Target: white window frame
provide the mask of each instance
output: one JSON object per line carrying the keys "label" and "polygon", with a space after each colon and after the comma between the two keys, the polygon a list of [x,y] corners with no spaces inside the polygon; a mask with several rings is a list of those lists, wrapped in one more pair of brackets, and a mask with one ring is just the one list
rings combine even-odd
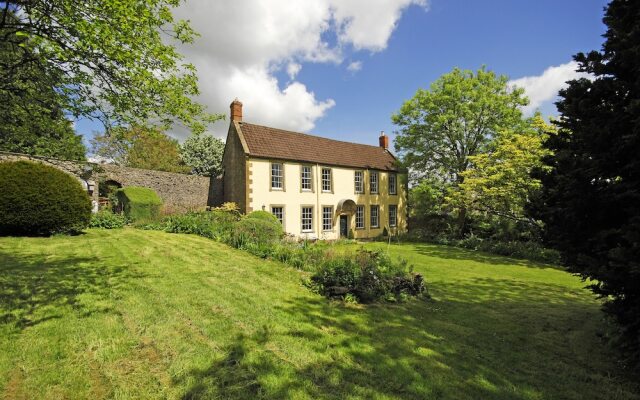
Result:
{"label": "white window frame", "polygon": [[[270,174],[271,184],[271,190],[285,191],[284,190],[284,164],[282,163],[275,162],[271,162]],[[279,175],[274,175],[274,168],[276,165],[279,166]],[[276,179],[278,179],[280,184],[280,186],[274,186],[274,183],[277,183]]]}
{"label": "white window frame", "polygon": [[[314,207],[312,206],[301,206],[301,232],[306,233],[313,232],[313,223]],[[306,229],[305,228],[305,220],[308,220],[310,228]],[[307,213],[305,213],[305,209],[307,209],[310,211]]]}
{"label": "white window frame", "polygon": [[[397,174],[393,173],[389,173],[388,176],[388,190],[390,195],[397,195]],[[393,181],[393,186],[392,184]]]}
{"label": "white window frame", "polygon": [[360,170],[356,170],[355,172],[354,170],[354,192],[357,194],[364,194],[364,171]]}
{"label": "white window frame", "polygon": [[[313,192],[313,173],[312,166],[310,165],[301,165],[300,174],[300,183],[301,191],[306,192]],[[305,189],[305,180],[308,179],[308,183],[309,187]],[[308,177],[305,176],[305,169],[308,169]]]}
{"label": "white window frame", "polygon": [[[322,192],[327,193],[333,192],[332,191],[332,170],[331,168],[323,167],[321,170]],[[325,178],[325,172],[328,171],[328,179]],[[325,183],[328,183],[328,189],[324,188],[326,187]]]}
{"label": "white window frame", "polygon": [[370,186],[370,194],[379,194],[379,175],[378,171],[370,171],[370,180],[369,178]]}
{"label": "white window frame", "polygon": [[[271,212],[280,222],[284,227],[285,210],[285,207],[282,205],[272,205],[271,207],[270,205]],[[278,217],[277,213],[273,211],[275,210],[273,209],[280,209],[280,217]]]}
{"label": "white window frame", "polygon": [[356,206],[355,219],[355,228],[358,229],[365,229],[365,206],[363,205],[358,205]]}
{"label": "white window frame", "polygon": [[[373,228],[379,228],[380,226],[380,206],[378,205],[371,205],[370,208],[370,227]],[[374,221],[374,217],[375,219],[375,224]]]}
{"label": "white window frame", "polygon": [[398,209],[397,205],[389,205],[389,214],[388,218],[389,223],[389,227],[397,227],[397,213]]}
{"label": "white window frame", "polygon": [[326,232],[327,231],[333,231],[333,206],[322,206],[322,230]]}

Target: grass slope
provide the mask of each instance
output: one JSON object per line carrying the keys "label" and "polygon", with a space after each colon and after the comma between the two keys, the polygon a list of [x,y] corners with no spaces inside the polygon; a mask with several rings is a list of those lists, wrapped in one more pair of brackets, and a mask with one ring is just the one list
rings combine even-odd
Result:
{"label": "grass slope", "polygon": [[[638,398],[636,385],[618,372],[614,357],[595,335],[602,327],[600,308],[578,279],[560,270],[444,247],[428,245],[391,245],[390,253],[408,258],[427,278],[434,301],[416,300],[397,305],[347,306],[315,296],[300,285],[301,273],[277,263],[260,260],[207,239],[194,236],[128,229],[108,231],[92,230],[83,236],[43,238],[0,238],[0,398],[120,398],[238,398],[403,398],[588,399]],[[379,243],[368,246],[387,248]]]}

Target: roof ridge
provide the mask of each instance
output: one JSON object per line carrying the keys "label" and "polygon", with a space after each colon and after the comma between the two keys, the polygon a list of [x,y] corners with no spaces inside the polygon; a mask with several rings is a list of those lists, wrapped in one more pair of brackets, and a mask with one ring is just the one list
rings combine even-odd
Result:
{"label": "roof ridge", "polygon": [[332,141],[334,142],[350,144],[370,147],[378,149],[382,149],[386,151],[390,154],[393,155],[388,149],[384,149],[379,146],[347,141],[334,139],[325,137],[324,136],[314,135],[306,133],[288,130],[286,129],[276,128],[264,125],[255,124],[242,121],[240,125],[246,124],[269,129],[282,131],[284,132],[316,138]]}

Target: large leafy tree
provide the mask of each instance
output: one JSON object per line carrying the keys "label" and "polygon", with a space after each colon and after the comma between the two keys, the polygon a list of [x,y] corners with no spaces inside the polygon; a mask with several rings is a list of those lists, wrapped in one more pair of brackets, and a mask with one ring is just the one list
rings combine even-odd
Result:
{"label": "large leafy tree", "polygon": [[[0,29],[0,34],[9,39],[0,42],[0,69],[16,63],[18,56],[12,47],[19,46],[24,53],[28,52],[32,61],[15,71],[15,82],[9,87],[0,87],[0,150],[65,159],[84,160],[86,150],[81,137],[75,134],[71,122],[67,119],[61,105],[61,96],[55,89],[61,80],[59,75],[50,73],[46,67],[46,61],[30,47],[27,38]],[[12,14],[5,17],[12,18]]]}
{"label": "large leafy tree", "polygon": [[180,150],[178,142],[157,129],[138,125],[127,128],[116,127],[111,132],[96,136],[92,141],[94,154],[128,167],[174,172],[188,172],[190,168],[184,165],[180,157]]}
{"label": "large leafy tree", "polygon": [[39,62],[45,69],[46,75],[55,77],[60,108],[72,114],[101,120],[108,128],[114,125],[151,121],[169,124],[179,121],[196,132],[202,132],[206,125],[219,117],[207,114],[203,106],[192,100],[198,93],[196,74],[193,65],[184,62],[174,44],[192,42],[196,35],[186,21],[175,21],[170,10],[180,4],[182,0],[137,0],[131,1],[109,0],[9,0],[0,3],[0,29],[4,41],[12,56],[4,61],[0,69],[0,90],[17,91],[29,78],[20,72]]}
{"label": "large leafy tree", "polygon": [[557,105],[561,114],[559,134],[549,138],[545,146],[554,153],[546,161],[552,172],[542,175],[543,191],[540,204],[539,214],[545,223],[549,242],[561,251],[564,263],[572,270],[591,280],[591,289],[606,300],[606,310],[614,315],[620,323],[630,352],[640,359],[640,27],[640,1],[613,0],[608,6],[604,19],[608,28],[602,50],[574,56],[581,71],[592,74],[595,80],[583,79],[571,81],[568,87],[560,93],[561,99]]}
{"label": "large leafy tree", "polygon": [[191,172],[196,175],[213,176],[218,176],[222,171],[222,158],[225,145],[223,141],[210,135],[203,134],[193,135],[187,138],[180,148],[180,153],[182,160],[187,166],[191,167]]}
{"label": "large leafy tree", "polygon": [[541,186],[541,180],[531,177],[532,170],[549,168],[543,165],[543,158],[551,154],[550,150],[543,147],[544,140],[557,131],[555,127],[546,123],[540,115],[536,114],[530,121],[528,126],[524,126],[519,131],[507,130],[498,131],[487,152],[469,157],[472,166],[461,174],[464,179],[458,190],[452,192],[450,199],[451,203],[463,206],[470,210],[537,226],[538,221],[532,220],[526,209],[531,199],[535,197]]}
{"label": "large leafy tree", "polygon": [[[392,122],[399,127],[395,143],[396,149],[402,156],[403,161],[409,168],[414,180],[426,178],[452,183],[456,186],[464,181],[464,173],[472,164],[469,157],[485,152],[489,143],[501,131],[518,131],[523,123],[520,107],[528,102],[522,89],[507,87],[507,76],[498,76],[493,72],[482,68],[475,72],[457,69],[444,75],[434,82],[429,90],[419,89],[412,99],[405,102],[397,113],[392,116]],[[466,219],[466,209],[462,207],[459,213],[459,230],[463,232]]]}

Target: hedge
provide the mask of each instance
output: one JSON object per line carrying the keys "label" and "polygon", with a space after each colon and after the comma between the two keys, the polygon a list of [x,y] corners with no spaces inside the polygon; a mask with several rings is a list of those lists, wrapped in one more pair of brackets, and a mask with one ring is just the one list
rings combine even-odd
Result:
{"label": "hedge", "polygon": [[159,216],[162,203],[161,199],[155,191],[149,188],[132,186],[128,186],[117,190],[116,194],[119,202],[122,206],[124,214],[130,219],[134,221],[155,219]]}
{"label": "hedge", "polygon": [[91,200],[77,178],[53,167],[38,163],[23,161],[0,163],[0,235],[31,235],[44,236],[56,233],[74,233],[85,229],[89,224],[91,216]]}

